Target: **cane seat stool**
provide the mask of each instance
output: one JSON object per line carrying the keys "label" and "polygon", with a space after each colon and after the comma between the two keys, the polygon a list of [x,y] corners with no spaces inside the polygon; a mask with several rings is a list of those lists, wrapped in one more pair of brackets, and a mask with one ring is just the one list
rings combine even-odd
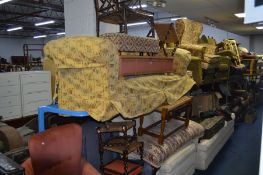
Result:
{"label": "cane seat stool", "polygon": [[[135,119],[131,121],[117,122],[106,122],[105,126],[97,128],[97,131],[99,139],[99,149],[100,157],[101,169],[104,174],[113,175],[136,175],[141,173],[143,169],[143,143],[137,141],[136,130],[136,124]],[[105,151],[108,151],[119,154],[121,157],[121,159],[115,159],[108,163],[104,165],[103,156]],[[140,160],[136,161],[136,162],[128,159],[129,154],[136,151],[140,153]],[[103,137],[104,134],[110,134],[110,138],[106,140]],[[133,129],[133,135],[128,135],[127,133],[129,129]]]}
{"label": "cane seat stool", "polygon": [[[156,138],[158,138],[158,142],[159,144],[163,144],[165,138],[169,137],[170,135],[183,128],[188,127],[189,123],[189,118],[191,117],[192,111],[192,97],[190,96],[182,96],[176,103],[168,105],[167,104],[159,107],[154,111],[161,113],[161,120],[158,121],[152,124],[145,128],[143,128],[143,126],[144,116],[140,116],[140,122],[139,131],[138,135],[141,136],[144,134],[146,134]],[[165,134],[166,121],[167,122],[172,119],[184,121],[181,125],[177,126],[171,131],[170,132]],[[161,128],[160,133],[156,133],[150,130],[152,129],[159,124],[161,124]],[[184,112],[184,116],[179,116]]]}

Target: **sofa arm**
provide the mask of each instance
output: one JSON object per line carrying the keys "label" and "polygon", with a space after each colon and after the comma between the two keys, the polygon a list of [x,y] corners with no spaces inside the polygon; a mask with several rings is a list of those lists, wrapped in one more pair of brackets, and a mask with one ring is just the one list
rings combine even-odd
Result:
{"label": "sofa arm", "polygon": [[192,56],[196,56],[199,57],[204,58],[205,50],[206,52],[206,47],[202,45],[192,44],[181,44],[179,47],[183,49],[185,49],[191,52]]}
{"label": "sofa arm", "polygon": [[191,53],[189,51],[179,48],[177,48],[173,61],[173,69],[174,73],[179,75],[183,76],[187,74],[187,70],[189,63],[190,65],[191,59]]}

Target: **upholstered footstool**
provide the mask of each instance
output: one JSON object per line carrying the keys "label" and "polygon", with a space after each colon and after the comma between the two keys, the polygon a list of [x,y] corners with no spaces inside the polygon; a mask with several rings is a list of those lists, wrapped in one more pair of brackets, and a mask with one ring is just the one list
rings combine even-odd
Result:
{"label": "upholstered footstool", "polygon": [[149,37],[132,36],[124,33],[107,33],[100,36],[102,38],[110,40],[117,48],[119,52],[128,52],[147,53],[158,53],[160,50],[159,44],[159,40]]}
{"label": "upholstered footstool", "polygon": [[214,158],[224,145],[230,137],[234,131],[234,120],[229,120],[231,121],[226,122],[225,126],[215,135],[212,138],[208,139],[201,140],[197,147],[196,161],[195,165],[196,169],[202,170],[206,170]]}

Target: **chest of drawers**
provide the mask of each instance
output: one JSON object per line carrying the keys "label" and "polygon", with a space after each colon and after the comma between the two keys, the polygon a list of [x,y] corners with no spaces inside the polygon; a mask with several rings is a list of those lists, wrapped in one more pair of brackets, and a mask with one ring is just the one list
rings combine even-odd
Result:
{"label": "chest of drawers", "polygon": [[51,77],[50,72],[46,71],[31,71],[27,72],[19,72],[1,73],[0,76],[0,116],[2,116],[2,120],[8,120],[27,116],[37,114],[37,110],[39,106],[51,104]]}

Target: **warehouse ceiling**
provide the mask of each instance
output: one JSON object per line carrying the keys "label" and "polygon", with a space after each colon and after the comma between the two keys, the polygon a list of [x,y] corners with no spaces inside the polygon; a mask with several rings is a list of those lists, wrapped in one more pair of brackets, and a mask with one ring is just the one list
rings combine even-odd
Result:
{"label": "warehouse ceiling", "polygon": [[[242,35],[263,34],[263,30],[256,29],[257,24],[252,24],[248,25],[243,23],[244,18],[238,18],[233,14],[244,12],[244,0],[166,0],[167,3],[165,8],[158,8],[161,10],[175,14],[179,16],[186,17],[206,24],[211,25],[224,30],[238,34]],[[147,0],[148,2],[152,2],[154,0]]]}
{"label": "warehouse ceiling", "polygon": [[[63,0],[14,0],[0,5],[0,36],[3,37],[30,37],[42,35],[55,35],[58,33],[64,32],[64,9]],[[35,24],[42,22],[50,22],[50,24],[37,26]],[[19,28],[17,27],[24,28],[21,30],[12,31],[7,31],[8,29]]]}
{"label": "warehouse ceiling", "polygon": [[[65,31],[64,16],[64,0],[9,0],[9,2],[0,5],[0,37],[31,37],[41,35],[55,35]],[[244,35],[263,34],[263,30],[258,30],[255,28],[256,24],[248,25],[243,24],[243,20],[233,15],[244,11],[244,0],[172,0],[166,0],[166,7],[162,8],[153,8],[150,4],[147,8],[157,13],[156,18],[162,18],[174,16],[180,16],[195,20],[225,30],[238,34]],[[53,23],[47,25],[35,26],[36,23],[45,22],[48,21],[53,21]],[[21,27],[24,29],[10,32],[6,31],[9,29],[16,28]],[[144,2],[151,2],[154,0],[145,0]]]}

